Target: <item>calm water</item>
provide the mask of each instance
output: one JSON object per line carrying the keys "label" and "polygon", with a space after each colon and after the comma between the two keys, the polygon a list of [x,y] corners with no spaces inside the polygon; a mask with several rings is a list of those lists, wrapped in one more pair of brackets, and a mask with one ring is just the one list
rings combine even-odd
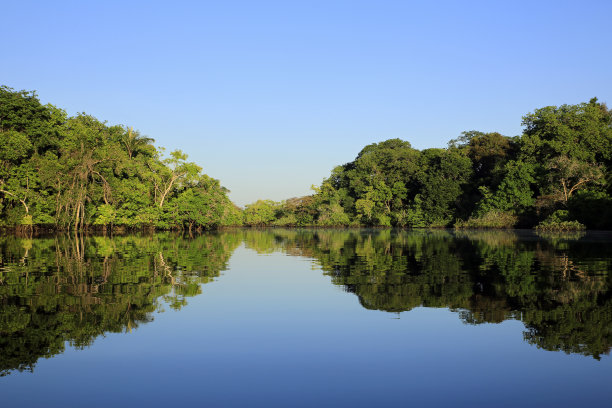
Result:
{"label": "calm water", "polygon": [[531,232],[425,232],[306,230],[240,230],[185,238],[169,234],[107,238],[62,236],[43,239],[0,237],[0,400],[3,406],[61,407],[172,406],[187,403],[197,406],[488,406],[612,406],[612,233],[539,236]]}

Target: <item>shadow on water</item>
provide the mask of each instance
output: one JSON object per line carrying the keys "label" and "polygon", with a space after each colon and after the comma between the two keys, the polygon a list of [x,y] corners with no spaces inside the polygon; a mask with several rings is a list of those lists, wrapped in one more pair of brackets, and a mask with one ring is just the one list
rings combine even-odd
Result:
{"label": "shadow on water", "polygon": [[498,323],[508,319],[518,319],[525,325],[524,340],[545,350],[560,350],[596,358],[609,353],[612,342],[611,252],[612,236],[606,234],[540,235],[527,231],[486,231],[298,230],[238,230],[197,236],[189,239],[169,234],[114,237],[57,236],[53,238],[29,239],[8,236],[0,238],[0,376],[15,370],[32,371],[37,359],[62,353],[66,344],[79,348],[90,346],[95,338],[107,332],[128,332],[139,325],[152,321],[153,313],[166,304],[175,309],[183,308],[189,297],[199,295],[204,285],[226,269],[233,251],[242,243],[261,254],[277,252],[313,259],[334,284],[356,295],[364,308],[399,313],[418,307],[448,308],[458,313],[459,318],[467,324]]}

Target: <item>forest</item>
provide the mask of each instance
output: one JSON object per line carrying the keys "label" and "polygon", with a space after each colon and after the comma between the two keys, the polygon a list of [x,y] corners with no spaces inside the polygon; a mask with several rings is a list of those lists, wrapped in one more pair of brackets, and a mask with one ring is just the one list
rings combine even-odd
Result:
{"label": "forest", "polygon": [[408,141],[393,139],[365,146],[353,161],[336,167],[319,186],[312,186],[313,194],[281,201],[259,200],[242,208],[233,204],[219,181],[208,176],[179,149],[169,152],[154,145],[154,140],[125,125],[110,125],[84,113],[71,116],[57,106],[41,104],[34,91],[16,91],[3,85],[0,89],[0,227],[39,230],[107,230],[144,229],[197,231],[233,226],[280,226],[444,228],[525,228],[574,230],[579,229],[612,229],[612,111],[594,97],[588,103],[543,107],[522,117],[523,135],[505,136],[496,132],[465,131],[445,148],[414,149]]}

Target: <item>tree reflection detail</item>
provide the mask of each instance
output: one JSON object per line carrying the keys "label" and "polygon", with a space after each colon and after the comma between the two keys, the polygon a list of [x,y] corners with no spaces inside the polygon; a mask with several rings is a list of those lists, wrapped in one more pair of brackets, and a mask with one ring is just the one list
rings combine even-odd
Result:
{"label": "tree reflection detail", "polygon": [[109,237],[62,236],[32,239],[0,236],[0,376],[15,371],[32,371],[38,359],[62,353],[66,344],[78,348],[88,347],[99,335],[130,331],[153,320],[154,312],[165,306],[178,310],[186,305],[189,298],[202,293],[203,285],[219,276],[226,269],[233,252],[242,242],[248,248],[264,254],[278,252],[311,259],[333,283],[356,295],[364,308],[394,313],[407,312],[416,307],[448,308],[467,324],[498,323],[508,319],[520,320],[525,325],[524,340],[542,349],[580,354],[598,359],[612,347],[612,312],[610,235],[536,235],[531,232],[503,232],[495,231],[463,232],[443,231],[246,229],[207,234],[189,238],[167,234]]}

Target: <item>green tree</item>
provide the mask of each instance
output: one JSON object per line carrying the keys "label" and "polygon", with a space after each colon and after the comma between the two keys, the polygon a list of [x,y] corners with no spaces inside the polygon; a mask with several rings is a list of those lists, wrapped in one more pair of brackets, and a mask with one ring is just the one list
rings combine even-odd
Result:
{"label": "green tree", "polygon": [[195,179],[199,174],[202,168],[193,163],[186,161],[188,155],[179,150],[176,150],[170,153],[170,157],[163,159],[161,162],[153,161],[148,162],[152,172],[152,178],[155,188],[155,200],[161,209],[163,206],[164,202],[174,186],[182,182],[186,183]]}
{"label": "green tree", "polygon": [[246,205],[244,211],[244,224],[252,226],[261,226],[272,223],[277,218],[275,217],[278,207],[279,209],[279,204],[271,200],[259,200],[254,203]]}
{"label": "green tree", "polygon": [[475,211],[475,216],[482,216],[488,212],[498,210],[515,214],[520,214],[534,205],[535,201],[533,195],[532,186],[536,181],[534,177],[535,171],[533,164],[520,161],[509,161],[505,167],[505,176],[495,192],[491,193],[485,185],[480,188],[484,198],[479,202]]}
{"label": "green tree", "polygon": [[420,185],[418,194],[421,209],[427,218],[427,223],[441,226],[449,224],[455,216],[463,189],[470,179],[472,168],[472,164],[469,158],[452,150],[438,149],[427,149],[422,152],[421,169],[417,177]]}
{"label": "green tree", "polygon": [[549,172],[553,193],[559,200],[566,204],[574,192],[591,184],[603,184],[604,180],[604,173],[601,165],[582,161],[564,156],[557,156],[547,163],[546,168]]}
{"label": "green tree", "polygon": [[139,154],[140,153],[144,153],[148,155],[154,154],[155,150],[152,144],[155,140],[151,138],[144,136],[140,135],[139,131],[135,131],[130,127],[121,137],[121,141],[124,145],[130,159]]}
{"label": "green tree", "polygon": [[550,106],[536,110],[523,118],[525,132],[521,140],[521,154],[524,161],[530,161],[539,166],[538,178],[539,192],[544,203],[553,210],[560,204],[565,205],[573,193],[578,189],[602,183],[605,178],[606,166],[612,158],[612,112],[594,97],[590,102],[574,105]]}

